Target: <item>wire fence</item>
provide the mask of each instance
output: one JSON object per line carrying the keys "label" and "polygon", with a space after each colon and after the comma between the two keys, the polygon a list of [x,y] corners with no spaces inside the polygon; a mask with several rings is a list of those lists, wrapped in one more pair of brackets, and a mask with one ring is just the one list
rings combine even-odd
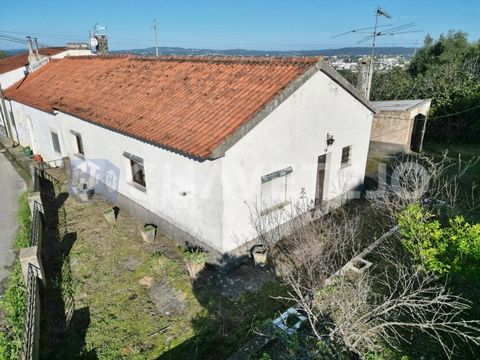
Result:
{"label": "wire fence", "polygon": [[28,268],[26,289],[27,293],[27,298],[25,320],[25,330],[23,342],[23,347],[22,360],[28,360],[35,359],[36,355],[36,349],[38,349],[40,316],[40,278],[39,268],[32,264],[28,264]]}
{"label": "wire fence", "polygon": [[42,215],[44,211],[43,208],[42,204],[36,201],[35,200],[33,206],[32,221],[32,225],[30,239],[30,246],[39,246],[40,248],[40,242],[43,228],[42,223]]}

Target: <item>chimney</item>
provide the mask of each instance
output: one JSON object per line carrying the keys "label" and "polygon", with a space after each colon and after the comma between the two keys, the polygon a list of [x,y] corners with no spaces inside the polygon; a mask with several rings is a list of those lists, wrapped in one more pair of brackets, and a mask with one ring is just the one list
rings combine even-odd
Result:
{"label": "chimney", "polygon": [[368,100],[370,95],[370,91],[372,79],[373,71],[373,63],[370,58],[364,58],[360,60],[358,69],[358,73],[357,88],[362,95]]}
{"label": "chimney", "polygon": [[37,55],[34,52],[32,40],[33,39],[29,36],[26,37],[27,41],[28,49],[29,50],[28,59],[29,64],[31,64],[35,63],[38,59]]}
{"label": "chimney", "polygon": [[34,55],[33,50],[32,38],[29,36],[26,37],[27,41],[28,49],[29,51],[29,55]]}
{"label": "chimney", "polygon": [[38,42],[36,37],[34,37],[33,40],[33,45],[36,57],[37,57],[38,60],[40,58],[39,53]]}

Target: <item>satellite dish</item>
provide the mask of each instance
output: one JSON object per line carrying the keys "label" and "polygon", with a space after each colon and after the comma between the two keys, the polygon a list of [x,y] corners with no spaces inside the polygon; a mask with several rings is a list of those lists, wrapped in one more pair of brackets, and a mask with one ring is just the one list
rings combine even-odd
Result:
{"label": "satellite dish", "polygon": [[94,37],[93,36],[90,40],[90,43],[92,47],[97,47],[98,45],[98,40]]}

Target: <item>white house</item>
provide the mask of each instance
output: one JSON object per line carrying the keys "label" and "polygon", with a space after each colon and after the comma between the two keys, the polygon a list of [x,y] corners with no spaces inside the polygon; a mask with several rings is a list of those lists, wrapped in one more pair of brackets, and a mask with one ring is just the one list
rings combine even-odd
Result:
{"label": "white house", "polygon": [[124,57],[75,57],[51,61],[20,84],[8,89],[5,95],[17,126],[18,140],[23,146],[29,145],[47,161],[67,157],[71,160],[74,183],[83,183],[108,197],[122,209],[158,226],[165,233],[180,241],[197,241],[222,253],[230,252],[256,237],[250,218],[252,207],[260,206],[263,214],[277,211],[299,197],[302,190],[321,207],[361,187],[364,177],[374,108],[352,86],[321,60],[312,58],[247,58],[177,57],[140,58]]}

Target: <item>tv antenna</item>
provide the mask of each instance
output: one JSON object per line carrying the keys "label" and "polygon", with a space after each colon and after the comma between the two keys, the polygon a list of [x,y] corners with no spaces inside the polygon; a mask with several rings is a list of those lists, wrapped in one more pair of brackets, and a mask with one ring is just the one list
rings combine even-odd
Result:
{"label": "tv antenna", "polygon": [[421,32],[421,30],[409,30],[416,25],[412,23],[397,26],[393,26],[393,24],[389,24],[379,25],[379,18],[384,17],[390,20],[393,16],[384,9],[379,6],[378,5],[375,14],[375,22],[373,27],[367,27],[355,29],[332,36],[331,38],[335,38],[353,33],[358,33],[367,34],[356,43],[359,44],[372,40],[371,52],[369,62],[368,75],[366,81],[361,86],[361,91],[364,92],[366,98],[369,99],[370,91],[374,68],[374,57],[377,38],[383,36],[392,36],[394,35]]}
{"label": "tv antenna", "polygon": [[158,48],[157,33],[157,29],[158,25],[156,17],[152,22],[152,28],[154,33],[155,45],[156,55],[158,58],[159,54]]}
{"label": "tv antenna", "polygon": [[106,30],[106,26],[101,26],[97,22],[89,32],[90,44],[92,51],[96,51],[96,53],[100,55],[104,55],[108,54],[108,42]]}

